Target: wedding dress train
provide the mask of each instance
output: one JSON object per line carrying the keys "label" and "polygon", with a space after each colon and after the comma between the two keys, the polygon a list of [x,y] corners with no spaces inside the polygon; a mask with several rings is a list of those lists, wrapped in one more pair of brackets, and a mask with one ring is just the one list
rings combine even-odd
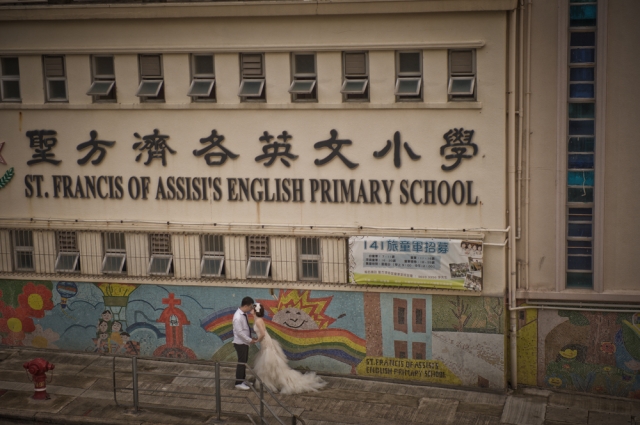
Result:
{"label": "wedding dress train", "polygon": [[287,359],[278,341],[272,339],[267,332],[261,342],[260,351],[255,359],[254,366],[254,370],[266,387],[273,391],[278,391],[282,394],[296,394],[305,392],[316,391],[324,387],[327,383],[324,381],[313,372],[308,372],[303,374],[289,367]]}

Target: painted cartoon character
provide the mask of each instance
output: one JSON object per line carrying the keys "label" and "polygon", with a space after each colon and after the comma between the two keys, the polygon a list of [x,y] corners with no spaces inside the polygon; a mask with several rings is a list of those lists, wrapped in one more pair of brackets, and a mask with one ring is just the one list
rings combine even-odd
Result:
{"label": "painted cartoon character", "polygon": [[114,321],[111,327],[111,331],[110,338],[113,346],[114,342],[118,347],[118,348],[122,346],[123,345],[123,341],[121,337],[122,328],[122,324],[118,321]]}
{"label": "painted cartoon character", "polygon": [[105,332],[101,332],[96,340],[95,338],[94,341],[96,345],[95,352],[104,353],[108,353],[109,351],[109,334]]}
{"label": "painted cartoon character", "polygon": [[120,336],[123,343],[120,347],[120,352],[127,355],[140,355],[140,343],[136,341],[130,341],[130,334],[126,332],[120,332]]}

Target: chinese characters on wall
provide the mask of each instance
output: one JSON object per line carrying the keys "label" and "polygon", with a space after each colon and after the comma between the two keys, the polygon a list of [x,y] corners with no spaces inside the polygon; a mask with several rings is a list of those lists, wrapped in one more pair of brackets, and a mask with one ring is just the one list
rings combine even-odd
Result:
{"label": "chinese characters on wall", "polygon": [[[443,135],[445,142],[440,148],[440,155],[447,162],[440,167],[445,171],[452,171],[461,165],[463,161],[472,159],[478,152],[478,145],[472,142],[474,131],[461,128],[453,128]],[[261,154],[255,157],[255,161],[261,163],[266,167],[272,167],[277,160],[285,166],[290,168],[291,162],[298,159],[299,155],[293,153],[293,136],[285,130],[275,137],[267,131],[257,138],[260,143],[264,143]],[[154,129],[151,134],[142,136],[137,132],[132,134],[137,141],[131,146],[138,154],[133,158],[137,162],[144,160],[143,164],[147,166],[158,160],[163,166],[167,165],[168,154],[174,155],[178,153],[169,144],[170,135],[161,134],[159,129]],[[58,141],[56,130],[31,130],[26,132],[30,147],[35,151],[26,165],[32,166],[43,162],[58,165],[63,161],[56,158],[53,151]],[[240,156],[224,146],[225,137],[214,128],[208,137],[201,138],[199,142],[205,146],[192,152],[196,158],[203,158],[207,166],[223,166],[229,158],[235,160]],[[313,161],[316,166],[322,166],[337,158],[347,167],[352,170],[358,167],[359,163],[353,162],[342,151],[343,147],[352,145],[354,141],[347,139],[339,139],[337,130],[331,129],[329,139],[318,141],[313,145],[316,150],[328,149],[330,151],[324,158],[317,158]],[[107,148],[114,148],[116,141],[99,140],[97,131],[93,129],[90,133],[90,140],[80,143],[77,147],[78,152],[90,148],[83,158],[77,160],[78,164],[83,166],[90,162],[93,166],[101,164],[107,154]],[[393,163],[396,168],[402,168],[402,149],[412,161],[419,161],[422,156],[414,151],[407,141],[402,142],[401,132],[396,131],[393,136],[393,141],[388,140],[382,149],[373,151],[373,158],[382,159],[393,150]]]}

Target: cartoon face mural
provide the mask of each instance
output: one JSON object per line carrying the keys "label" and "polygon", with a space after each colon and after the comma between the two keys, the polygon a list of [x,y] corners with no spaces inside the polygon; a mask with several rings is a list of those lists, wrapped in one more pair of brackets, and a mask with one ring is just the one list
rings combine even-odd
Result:
{"label": "cartoon face mural", "polygon": [[318,329],[318,325],[309,314],[295,307],[290,307],[283,310],[278,311],[274,316],[272,320],[276,323],[278,323],[292,329],[308,330],[309,329]]}

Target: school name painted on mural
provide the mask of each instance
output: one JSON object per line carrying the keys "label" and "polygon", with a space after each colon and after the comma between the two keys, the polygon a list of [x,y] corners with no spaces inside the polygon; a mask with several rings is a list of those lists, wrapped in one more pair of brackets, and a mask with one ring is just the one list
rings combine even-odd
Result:
{"label": "school name painted on mural", "polygon": [[405,359],[382,357],[367,357],[357,366],[358,374],[367,376],[397,379],[424,380],[424,381],[444,383],[452,383],[458,379],[441,361],[435,360]]}
{"label": "school name painted on mural", "polygon": [[171,201],[204,201],[300,203],[305,202],[367,204],[390,204],[395,203],[421,205],[477,205],[480,199],[474,193],[473,181],[423,180],[401,180],[398,184],[395,180],[357,179],[244,178],[161,176],[156,179],[146,176],[134,176],[128,177],[107,175],[95,176],[84,176],[27,174],[24,178],[26,198],[83,199],[120,199]]}

